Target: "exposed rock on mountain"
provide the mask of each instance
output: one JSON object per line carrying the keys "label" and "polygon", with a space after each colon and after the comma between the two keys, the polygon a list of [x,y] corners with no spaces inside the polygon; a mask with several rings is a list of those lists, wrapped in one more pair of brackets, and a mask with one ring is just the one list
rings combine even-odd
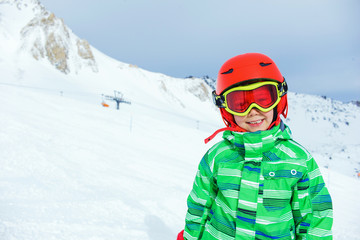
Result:
{"label": "exposed rock on mountain", "polygon": [[89,44],[86,40],[82,40],[77,37],[68,29],[63,20],[56,17],[54,13],[50,13],[42,8],[35,16],[21,31],[22,49],[29,51],[36,60],[45,59],[49,61],[58,70],[64,73],[68,73],[73,70],[76,74],[83,66],[89,66],[93,72],[97,72],[98,70],[97,64]]}

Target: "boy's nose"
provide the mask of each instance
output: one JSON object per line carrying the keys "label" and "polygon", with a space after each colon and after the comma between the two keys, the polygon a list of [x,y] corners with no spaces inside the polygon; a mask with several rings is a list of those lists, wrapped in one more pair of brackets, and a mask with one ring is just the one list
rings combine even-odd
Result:
{"label": "boy's nose", "polygon": [[257,115],[258,114],[260,110],[255,107],[253,107],[250,111],[248,115],[249,116]]}

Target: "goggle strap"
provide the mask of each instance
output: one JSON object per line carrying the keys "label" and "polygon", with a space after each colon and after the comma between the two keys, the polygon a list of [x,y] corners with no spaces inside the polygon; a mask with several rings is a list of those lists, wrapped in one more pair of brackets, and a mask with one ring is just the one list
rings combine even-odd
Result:
{"label": "goggle strap", "polygon": [[216,106],[220,108],[225,108],[225,99],[223,95],[217,95],[215,91],[215,89],[212,93],[213,101]]}
{"label": "goggle strap", "polygon": [[278,88],[280,93],[280,97],[281,97],[287,94],[288,87],[286,82],[284,78],[284,82],[278,85]]}

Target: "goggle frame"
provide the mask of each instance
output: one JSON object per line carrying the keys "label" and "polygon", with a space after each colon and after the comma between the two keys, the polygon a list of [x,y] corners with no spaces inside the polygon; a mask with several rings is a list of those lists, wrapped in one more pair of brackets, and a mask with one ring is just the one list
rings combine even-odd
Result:
{"label": "goggle frame", "polygon": [[[215,90],[212,93],[213,97],[213,101],[216,106],[220,108],[225,108],[226,111],[234,115],[239,116],[245,116],[250,112],[252,108],[256,107],[258,109],[263,112],[267,112],[275,108],[280,101],[282,96],[283,96],[288,93],[287,92],[287,85],[285,80],[285,78],[283,83],[268,81],[257,82],[252,84],[234,87],[230,89],[225,91],[223,94],[217,95]],[[227,95],[235,91],[247,91],[254,90],[261,87],[266,85],[272,85],[276,87],[277,95],[277,99],[270,107],[266,108],[261,107],[260,105],[255,102],[252,102],[247,108],[244,112],[238,112],[231,110],[228,106],[227,99]]]}

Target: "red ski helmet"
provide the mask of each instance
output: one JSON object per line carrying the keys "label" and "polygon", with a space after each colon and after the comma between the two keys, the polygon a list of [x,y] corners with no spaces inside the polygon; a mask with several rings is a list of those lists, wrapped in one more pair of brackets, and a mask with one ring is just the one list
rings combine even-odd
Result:
{"label": "red ski helmet", "polygon": [[[281,83],[281,84],[285,82],[285,78],[284,78],[273,60],[264,54],[256,53],[248,53],[236,56],[228,60],[223,64],[218,73],[216,89],[216,94],[219,95],[223,93],[227,90],[236,86],[243,85],[254,82],[261,81],[269,81]],[[285,94],[281,99],[277,106],[274,109],[274,120],[269,128],[280,123],[280,115],[282,115],[286,118],[288,109],[287,100],[287,95]],[[225,110],[224,108],[220,108],[220,111],[225,124],[228,127],[234,128],[238,131],[245,131],[236,124],[233,115]]]}

